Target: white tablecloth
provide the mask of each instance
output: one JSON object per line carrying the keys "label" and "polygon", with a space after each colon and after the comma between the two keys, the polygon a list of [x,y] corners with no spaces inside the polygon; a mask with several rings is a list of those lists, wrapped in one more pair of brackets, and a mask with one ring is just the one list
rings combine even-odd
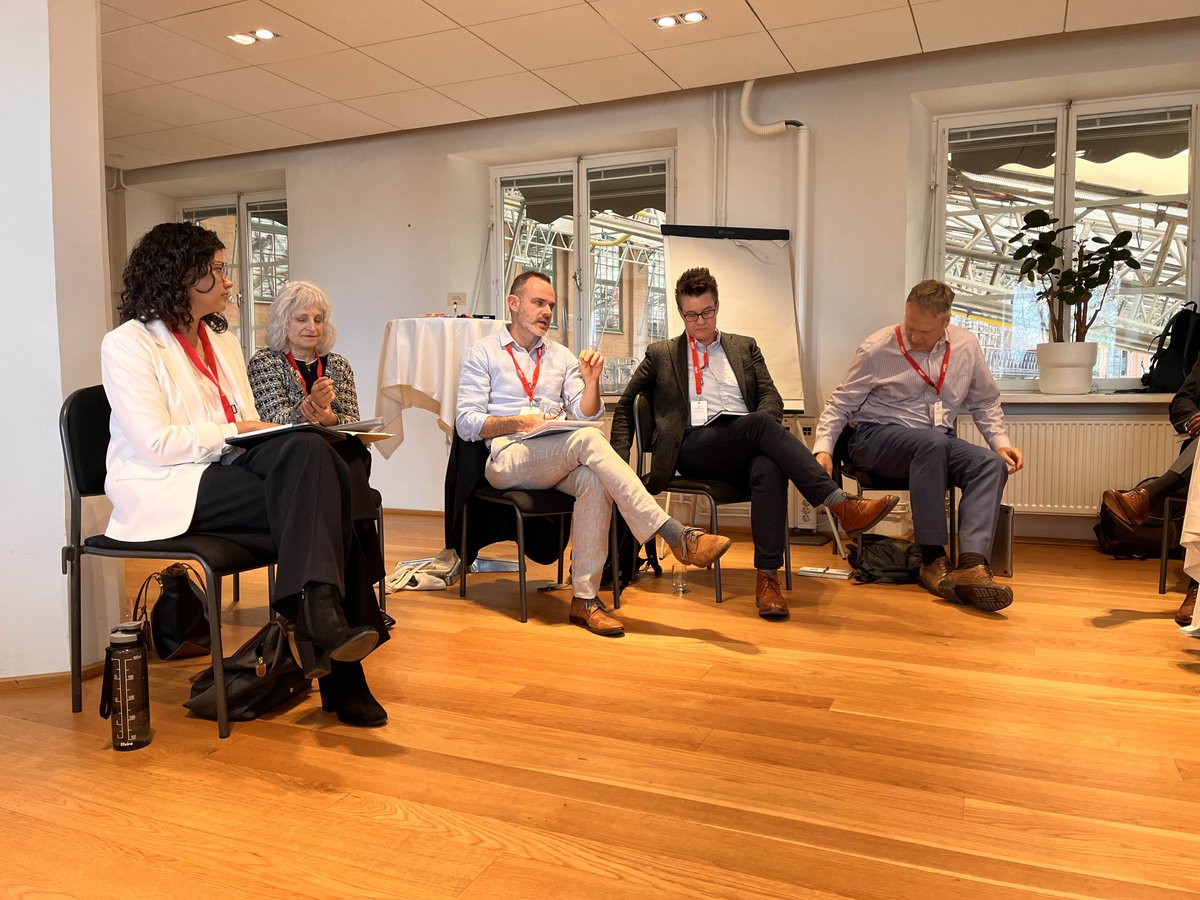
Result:
{"label": "white tablecloth", "polygon": [[382,430],[393,433],[395,437],[375,443],[375,447],[386,459],[404,440],[402,413],[407,408],[425,409],[437,415],[439,427],[448,434],[452,432],[455,415],[460,366],[467,348],[475,341],[494,332],[505,324],[496,320],[437,317],[395,318],[387,323],[381,345],[375,415],[383,420]]}

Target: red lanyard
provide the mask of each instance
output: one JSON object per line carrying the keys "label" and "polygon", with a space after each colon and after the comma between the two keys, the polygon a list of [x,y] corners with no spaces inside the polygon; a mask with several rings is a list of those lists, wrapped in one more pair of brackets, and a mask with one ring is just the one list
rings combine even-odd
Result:
{"label": "red lanyard", "polygon": [[530,383],[515,357],[512,342],[504,346],[512,359],[518,376],[532,406],[536,404],[534,396],[540,373],[540,365],[545,348],[544,346],[538,347],[532,383]]}
{"label": "red lanyard", "polygon": [[688,339],[690,345],[691,351],[696,391],[698,397],[702,395],[703,381],[703,369],[708,367],[709,363],[709,349],[707,344],[704,349],[704,361],[703,365],[700,364],[696,346],[696,342],[690,335]]}
{"label": "red lanyard", "polygon": [[172,332],[197,370],[216,387],[226,416],[227,422],[232,423],[236,421],[237,408],[231,404],[219,383],[219,371],[217,366],[213,349],[203,322],[197,322],[197,332],[205,358],[203,362],[195,349],[182,334],[176,331]]}
{"label": "red lanyard", "polygon": [[904,346],[901,331],[901,326],[897,325],[895,331],[897,341],[902,354],[927,385],[933,388],[939,397],[946,378],[951,349],[948,339],[944,357],[941,364],[939,379],[936,386],[928,375],[912,357]]}
{"label": "red lanyard", "polygon": [[[286,353],[286,357],[300,381],[301,385],[307,394],[309,388],[305,381],[303,374],[298,365],[292,353],[290,351]],[[316,358],[317,370],[317,379],[323,378],[323,365],[319,356]]]}

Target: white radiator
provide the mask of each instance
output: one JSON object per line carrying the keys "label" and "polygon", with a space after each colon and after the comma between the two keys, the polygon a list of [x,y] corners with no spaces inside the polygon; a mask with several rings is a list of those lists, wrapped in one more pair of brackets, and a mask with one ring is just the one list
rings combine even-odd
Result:
{"label": "white radiator", "polygon": [[[1144,478],[1163,473],[1178,454],[1180,443],[1172,426],[1162,418],[1085,419],[1081,418],[1054,420],[1008,416],[1006,420],[1011,441],[1024,452],[1025,469],[1009,478],[1003,501],[1022,513],[1065,515],[1096,515],[1102,491],[1109,488],[1129,488]],[[963,439],[984,447],[986,443],[967,416],[958,420],[958,433]]]}

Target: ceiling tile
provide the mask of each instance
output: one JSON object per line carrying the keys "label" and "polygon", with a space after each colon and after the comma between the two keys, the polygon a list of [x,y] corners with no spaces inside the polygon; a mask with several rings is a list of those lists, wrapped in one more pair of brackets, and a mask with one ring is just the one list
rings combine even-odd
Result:
{"label": "ceiling tile", "polygon": [[266,119],[315,137],[322,141],[337,140],[391,131],[395,128],[389,124],[340,103],[328,103],[262,114]]}
{"label": "ceiling tile", "polygon": [[495,0],[426,0],[429,4],[444,13],[458,24],[464,26],[478,24],[570,6],[584,6],[584,0],[506,0],[502,3]]}
{"label": "ceiling tile", "polygon": [[257,116],[249,116],[225,121],[190,126],[186,129],[190,132],[238,146],[245,151],[255,151],[303,145],[315,142],[316,138]]}
{"label": "ceiling tile", "polygon": [[350,46],[379,43],[454,28],[457,24],[422,0],[354,0],[350,2],[335,3],[328,0],[270,0],[271,4]]}
{"label": "ceiling tile", "polygon": [[1006,0],[1005,15],[981,17],[976,0],[936,0],[914,5],[912,11],[920,38],[920,45],[925,52],[1049,34],[1056,34],[1062,31],[1067,0]]}
{"label": "ceiling tile", "polygon": [[173,126],[180,126],[240,117],[243,113],[239,110],[169,85],[161,84],[132,91],[110,95],[105,100],[106,106],[162,121]]}
{"label": "ceiling tile", "polygon": [[626,54],[636,49],[589,6],[572,6],[559,9],[473,26],[471,31],[518,63],[528,66],[550,67]]}
{"label": "ceiling tile", "polygon": [[432,86],[522,72],[522,67],[466,29],[455,29],[362,48],[364,52],[423,84]]}
{"label": "ceiling tile", "polygon": [[242,67],[244,63],[229,55],[218,52],[153,24],[146,24],[102,35],[101,39],[102,57],[104,61],[163,82],[167,82]]}
{"label": "ceiling tile", "polygon": [[621,34],[640,50],[654,49],[764,31],[763,27],[744,0],[696,0],[697,5],[709,17],[702,22],[663,29],[654,23],[655,13],[664,14],[684,12],[698,7],[688,6],[687,0],[658,0],[654,3],[648,3],[644,0],[594,0],[591,6]]}
{"label": "ceiling tile", "polygon": [[538,70],[537,75],[582,105],[677,90],[678,86],[642,54],[637,53],[628,55]]}
{"label": "ceiling tile", "polygon": [[1120,26],[1196,16],[1200,14],[1200,5],[1193,0],[1139,0],[1135,3],[1127,0],[1069,0],[1065,31],[1071,31]]}
{"label": "ceiling tile", "polygon": [[657,50],[647,51],[646,55],[682,88],[688,88],[727,83],[791,73],[792,69],[768,34],[759,33]]}
{"label": "ceiling tile", "polygon": [[906,8],[889,10],[780,29],[772,32],[778,44],[797,71],[808,71],[921,53],[910,9]]}
{"label": "ceiling tile", "polygon": [[105,104],[103,110],[103,133],[106,138],[120,138],[128,135],[146,132],[162,130],[169,128],[170,124],[158,120],[137,115]]}
{"label": "ceiling tile", "polygon": [[229,143],[198,134],[186,128],[174,128],[169,130],[133,135],[122,139],[123,143],[180,160],[224,156],[242,152],[242,148]]}
{"label": "ceiling tile", "polygon": [[576,105],[573,100],[530,72],[442,86],[439,91],[475,111],[487,117],[497,117]]}
{"label": "ceiling tile", "polygon": [[143,24],[142,20],[136,17],[110,6],[100,4],[100,32],[105,33]]}
{"label": "ceiling tile", "polygon": [[[165,20],[159,23],[162,27],[250,64],[259,64],[303,57],[344,49],[344,45],[333,38],[276,9],[259,0],[244,0]],[[251,31],[261,27],[269,28],[279,36],[274,40],[260,41],[248,46],[235,44],[227,38],[228,34]]]}
{"label": "ceiling tile", "polygon": [[313,105],[324,102],[329,98],[284,79],[272,73],[256,67],[247,67],[237,70],[176,82],[174,86],[228,105],[244,112],[254,114],[286,108]]}
{"label": "ceiling tile", "polygon": [[400,92],[348,101],[349,105],[403,129],[412,129],[461,122],[481,118],[478,113],[431,89],[424,88],[417,90]]}
{"label": "ceiling tile", "polygon": [[218,5],[225,0],[105,0],[105,4],[137,17],[145,21],[153,21],[185,14]]}
{"label": "ceiling tile", "polygon": [[347,49],[304,59],[270,64],[262,68],[332,99],[340,100],[416,89],[422,85],[356,49]]}
{"label": "ceiling tile", "polygon": [[104,145],[105,149],[105,164],[125,170],[166,164],[176,161],[173,157],[147,151],[117,140],[106,140]]}
{"label": "ceiling tile", "polygon": [[904,0],[805,0],[800,3],[795,0],[747,0],[767,29],[772,30],[784,27],[858,15],[892,9],[908,9],[908,3]]}
{"label": "ceiling tile", "polygon": [[105,62],[102,65],[102,90],[104,95],[138,89],[156,84],[155,80]]}

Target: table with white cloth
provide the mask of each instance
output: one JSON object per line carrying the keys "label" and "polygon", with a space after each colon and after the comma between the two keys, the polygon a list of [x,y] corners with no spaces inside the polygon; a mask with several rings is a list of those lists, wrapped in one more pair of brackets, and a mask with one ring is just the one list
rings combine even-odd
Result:
{"label": "table with white cloth", "polygon": [[439,427],[449,435],[454,426],[461,361],[468,347],[481,338],[493,333],[505,323],[492,319],[436,317],[395,318],[387,323],[382,340],[376,400],[375,415],[383,420],[382,430],[394,434],[392,438],[377,442],[374,447],[387,459],[404,440],[402,415],[405,409],[413,408],[427,410],[437,415]]}

